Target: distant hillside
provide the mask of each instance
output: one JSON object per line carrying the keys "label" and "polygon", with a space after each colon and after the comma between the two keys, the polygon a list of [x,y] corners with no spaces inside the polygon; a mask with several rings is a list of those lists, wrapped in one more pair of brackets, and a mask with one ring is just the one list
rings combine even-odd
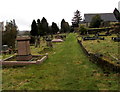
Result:
{"label": "distant hillside", "polygon": [[18,31],[18,34],[16,35],[30,35],[30,31]]}

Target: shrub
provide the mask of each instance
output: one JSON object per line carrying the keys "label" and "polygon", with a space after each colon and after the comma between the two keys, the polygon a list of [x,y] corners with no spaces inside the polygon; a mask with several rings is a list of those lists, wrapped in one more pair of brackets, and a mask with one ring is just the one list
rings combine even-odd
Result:
{"label": "shrub", "polygon": [[101,15],[97,15],[93,17],[90,24],[90,28],[99,28],[99,27],[101,24],[102,20],[100,16]]}
{"label": "shrub", "polygon": [[80,27],[80,34],[82,35],[87,34],[87,30],[82,24]]}

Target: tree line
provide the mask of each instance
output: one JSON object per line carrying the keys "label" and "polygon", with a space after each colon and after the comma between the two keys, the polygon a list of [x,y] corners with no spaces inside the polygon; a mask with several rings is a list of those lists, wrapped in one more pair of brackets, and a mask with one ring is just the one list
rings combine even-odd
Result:
{"label": "tree line", "polygon": [[37,19],[37,21],[33,20],[31,26],[31,31],[30,32],[31,36],[39,36],[52,35],[58,33],[56,32],[65,33],[70,31],[70,27],[68,22],[67,22],[63,19],[62,18],[61,24],[61,28],[59,28],[57,24],[54,22],[53,21],[51,26],[49,26],[49,25],[46,18],[44,16],[40,22],[40,19]]}

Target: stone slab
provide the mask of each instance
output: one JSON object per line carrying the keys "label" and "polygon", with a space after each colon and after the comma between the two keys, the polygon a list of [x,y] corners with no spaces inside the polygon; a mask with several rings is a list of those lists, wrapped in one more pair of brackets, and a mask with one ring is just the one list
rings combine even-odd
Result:
{"label": "stone slab", "polygon": [[19,61],[28,61],[32,59],[32,55],[17,55],[16,60]]}

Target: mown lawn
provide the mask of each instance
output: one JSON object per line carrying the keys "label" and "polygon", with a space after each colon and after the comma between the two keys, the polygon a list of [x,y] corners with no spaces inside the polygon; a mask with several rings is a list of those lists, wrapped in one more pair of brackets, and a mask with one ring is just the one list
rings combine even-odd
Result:
{"label": "mown lawn", "polygon": [[110,39],[113,37],[117,37],[114,35],[110,36],[104,36],[105,40],[96,40],[82,41],[82,42],[84,46],[89,52],[94,53],[98,53],[104,55],[102,56],[106,56],[114,63],[118,62],[119,58],[119,56],[118,49],[119,49],[118,45],[119,43],[118,42],[114,42],[114,41]]}
{"label": "mown lawn", "polygon": [[104,74],[102,70],[94,64],[90,62],[86,56],[85,56],[76,40],[76,35],[74,34],[69,34],[67,38],[66,37],[66,41],[60,44],[55,44],[52,50],[50,51],[48,60],[47,60],[40,65],[33,65],[21,67],[11,68],[4,68],[2,72],[3,76],[3,85],[2,85],[4,90],[48,90],[119,90],[119,80],[117,76],[119,74],[111,73],[108,75]]}

